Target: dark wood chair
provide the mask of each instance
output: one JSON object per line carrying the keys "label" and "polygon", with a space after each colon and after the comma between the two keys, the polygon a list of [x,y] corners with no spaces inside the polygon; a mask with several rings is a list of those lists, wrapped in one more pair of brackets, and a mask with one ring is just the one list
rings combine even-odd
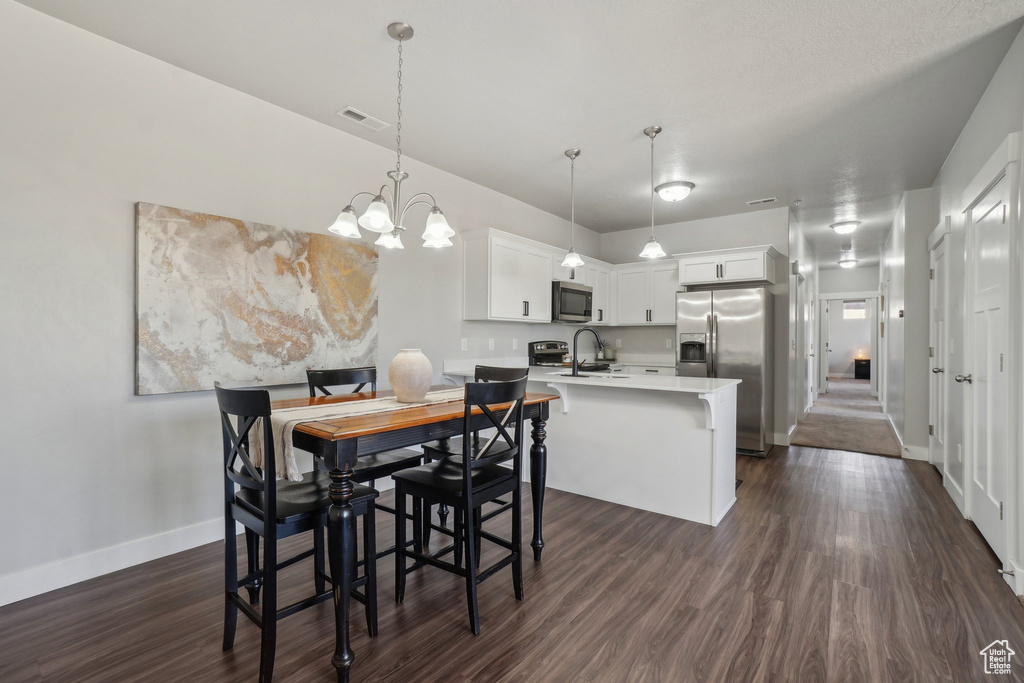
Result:
{"label": "dark wood chair", "polygon": [[[419,451],[407,449],[399,449],[360,457],[353,472],[352,480],[357,483],[367,483],[373,488],[376,479],[390,476],[395,472],[419,465],[423,462],[423,454]],[[369,384],[371,391],[376,391],[377,369],[371,366],[367,367],[317,370],[307,369],[307,381],[311,398],[315,397],[318,391],[326,396],[332,395],[332,389],[355,386],[351,393],[359,393]],[[377,553],[378,559],[387,556],[395,550],[392,546]],[[384,505],[376,505],[376,509],[394,514],[395,510]],[[317,539],[322,538],[322,533],[317,533]]]}
{"label": "dark wood chair", "polygon": [[[474,381],[479,382],[504,382],[518,380],[528,376],[529,368],[514,368],[479,365],[475,366]],[[452,457],[460,457],[463,450],[462,438],[444,439],[423,445],[424,457],[427,462]],[[511,501],[496,500],[498,507],[482,514],[479,523],[484,522],[511,509]],[[439,531],[446,533],[448,511],[446,506],[440,505],[438,511],[438,517],[440,525]],[[473,433],[473,449],[479,449],[479,431]],[[429,526],[425,531],[429,542]]]}
{"label": "dark wood chair", "polygon": [[[406,558],[417,561],[410,570],[426,564],[464,576],[472,633],[480,634],[477,585],[503,568],[511,564],[515,599],[523,600],[522,565],[522,500],[521,485],[524,399],[527,381],[525,377],[515,381],[468,383],[465,388],[465,404],[461,458],[450,457],[392,474],[396,484],[396,511],[399,518],[404,517],[407,494],[430,504],[446,504],[455,510],[455,544],[430,555],[420,551],[422,544],[417,543],[411,551],[407,546],[405,524],[396,524],[396,602],[403,602],[407,575]],[[486,532],[474,522],[482,506],[508,494],[512,495],[511,541]],[[509,554],[490,567],[479,570],[480,539],[510,550]],[[473,447],[472,433],[492,427],[496,432],[479,447]],[[454,563],[446,562],[440,558],[454,550]],[[413,525],[414,534],[422,533],[421,523],[417,519]],[[501,464],[512,461],[511,469]],[[421,506],[413,515],[423,514]]]}
{"label": "dark wood chair", "polygon": [[[328,494],[330,479],[326,472],[305,473],[301,482],[278,481],[270,420],[271,410],[269,393],[262,389],[226,389],[217,384],[216,389],[223,435],[225,528],[225,610],[223,650],[233,647],[238,609],[261,628],[260,682],[271,682],[275,658],[277,621],[296,612],[332,598],[322,544],[280,561],[277,552],[278,540],[301,533],[324,529],[331,501]],[[365,567],[362,576],[353,577],[353,597],[365,605],[367,626],[371,638],[377,634],[376,563],[367,559],[376,557],[374,526],[374,500],[380,495],[371,487],[356,485],[351,501],[355,514],[364,517],[364,559],[356,565]],[[314,594],[284,607],[278,608],[278,571],[312,556],[314,560]],[[248,575],[238,578],[236,539],[236,521],[245,527],[248,561]],[[254,465],[248,454],[250,439],[262,439],[264,460],[262,469]],[[261,569],[259,560],[259,538],[264,539],[264,561]],[[248,603],[239,596],[239,588],[248,589],[250,599]],[[263,418],[262,434],[252,429],[259,418]],[[261,590],[263,594],[262,608],[257,608]]]}

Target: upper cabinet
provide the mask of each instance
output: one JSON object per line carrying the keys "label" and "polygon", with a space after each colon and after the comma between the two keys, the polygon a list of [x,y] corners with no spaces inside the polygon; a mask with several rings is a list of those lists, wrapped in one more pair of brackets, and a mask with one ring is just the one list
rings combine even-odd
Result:
{"label": "upper cabinet", "polygon": [[696,285],[726,283],[774,284],[776,280],[775,265],[779,253],[771,246],[756,247],[689,254],[681,256],[679,262],[678,285]]}
{"label": "upper cabinet", "polygon": [[592,323],[596,325],[606,325],[615,323],[615,317],[613,307],[613,274],[610,268],[588,262],[581,270],[585,273],[586,283],[593,288]]}
{"label": "upper cabinet", "polygon": [[551,323],[551,281],[553,256],[550,251],[526,243],[484,233],[478,236],[467,236],[464,240],[464,320],[497,320]]}
{"label": "upper cabinet", "polygon": [[616,288],[616,325],[657,325],[674,324],[676,313],[675,296],[678,284],[678,264],[674,259],[642,264],[630,264],[615,268]]}

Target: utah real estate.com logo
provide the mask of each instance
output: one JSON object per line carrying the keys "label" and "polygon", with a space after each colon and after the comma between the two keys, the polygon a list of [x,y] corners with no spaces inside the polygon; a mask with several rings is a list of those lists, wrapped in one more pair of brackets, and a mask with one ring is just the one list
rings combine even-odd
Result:
{"label": "utah real estate.com logo", "polygon": [[1011,673],[1010,666],[1010,660],[1016,653],[1008,646],[1008,640],[996,640],[981,650],[979,654],[983,657],[984,663],[984,673],[991,675],[1008,675]]}

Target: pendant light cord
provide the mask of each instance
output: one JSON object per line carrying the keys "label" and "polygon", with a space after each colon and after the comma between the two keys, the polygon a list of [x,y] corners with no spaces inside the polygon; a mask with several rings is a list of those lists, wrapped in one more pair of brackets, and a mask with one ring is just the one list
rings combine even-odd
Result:
{"label": "pendant light cord", "polygon": [[570,157],[571,168],[570,166],[570,183],[571,205],[571,242],[570,251],[574,251],[574,224],[575,226],[574,217],[574,167],[575,159]]}
{"label": "pendant light cord", "polygon": [[655,216],[654,211],[654,198],[655,194],[654,173],[654,141],[655,135],[651,135],[651,236],[654,237]]}
{"label": "pendant light cord", "polygon": [[402,55],[403,45],[403,39],[400,37],[398,41],[398,70],[397,74],[398,78],[397,103],[397,126],[396,145],[397,155],[396,170],[401,172],[401,138],[402,124],[401,120],[402,114],[402,74],[403,60]]}

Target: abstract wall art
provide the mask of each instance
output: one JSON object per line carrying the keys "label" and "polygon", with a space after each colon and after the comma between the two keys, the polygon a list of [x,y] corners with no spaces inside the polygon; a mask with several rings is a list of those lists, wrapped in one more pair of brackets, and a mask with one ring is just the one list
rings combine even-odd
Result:
{"label": "abstract wall art", "polygon": [[305,383],[305,369],[375,365],[377,349],[378,254],[372,247],[322,234],[304,232],[140,202],[136,206],[137,253],[136,302],[136,395],[212,390],[215,380],[229,386]]}

